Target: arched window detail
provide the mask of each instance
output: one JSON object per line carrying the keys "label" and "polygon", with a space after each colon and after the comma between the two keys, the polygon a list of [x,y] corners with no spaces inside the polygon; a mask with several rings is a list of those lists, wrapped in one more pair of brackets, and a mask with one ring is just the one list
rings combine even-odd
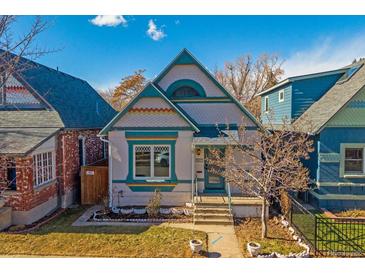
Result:
{"label": "arched window detail", "polygon": [[182,86],[173,91],[172,97],[198,97],[200,96],[198,92],[193,88],[189,86]]}
{"label": "arched window detail", "polygon": [[200,84],[195,81],[188,79],[182,79],[174,82],[169,86],[166,92],[168,97],[171,98],[183,98],[202,97],[206,97],[206,94],[203,88]]}

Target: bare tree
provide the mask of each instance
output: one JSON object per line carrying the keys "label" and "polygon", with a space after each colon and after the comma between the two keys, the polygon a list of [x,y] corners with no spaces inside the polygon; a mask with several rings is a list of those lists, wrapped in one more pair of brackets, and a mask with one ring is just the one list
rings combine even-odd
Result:
{"label": "bare tree", "polygon": [[34,21],[30,27],[22,34],[14,33],[14,25],[16,21],[16,16],[11,16],[5,15],[0,17],[0,90],[5,85],[6,81],[12,74],[20,72],[27,69],[32,64],[22,61],[22,57],[32,60],[34,60],[45,54],[51,51],[40,47],[35,43],[38,37],[48,26],[48,22],[44,21],[40,16],[35,17]]}
{"label": "bare tree", "polygon": [[269,131],[262,129],[254,133],[242,127],[234,134],[230,131],[223,131],[229,136],[224,139],[227,141],[225,153],[218,149],[211,148],[211,157],[208,161],[208,167],[210,171],[224,177],[226,182],[237,187],[246,195],[258,197],[262,199],[262,212],[261,216],[262,224],[262,238],[267,236],[267,217],[266,209],[270,202],[279,198],[281,191],[301,191],[306,190],[309,182],[309,171],[304,166],[302,160],[309,158],[309,154],[313,151],[313,142],[310,135],[299,132],[285,121],[280,129]]}
{"label": "bare tree", "polygon": [[246,55],[239,57],[232,62],[226,62],[223,69],[221,70],[216,69],[215,74],[218,81],[228,90],[242,103],[248,107],[254,115],[258,117],[260,113],[260,107],[259,100],[254,97],[262,91],[275,85],[280,80],[284,73],[282,66],[283,61],[276,55],[272,54],[262,54],[256,60],[250,55]]}
{"label": "bare tree", "polygon": [[143,69],[139,69],[134,72],[134,74],[126,76],[127,77],[122,78],[122,79],[120,83],[114,90],[111,100],[111,105],[117,110],[121,110],[136,94],[142,90],[146,82],[146,79],[144,75],[145,70]]}

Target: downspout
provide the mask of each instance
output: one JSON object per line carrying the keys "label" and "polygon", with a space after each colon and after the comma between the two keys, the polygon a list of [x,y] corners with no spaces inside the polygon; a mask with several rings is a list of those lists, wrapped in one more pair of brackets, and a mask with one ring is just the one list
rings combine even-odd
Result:
{"label": "downspout", "polygon": [[193,206],[195,202],[194,199],[194,190],[195,186],[194,184],[198,182],[195,182],[195,146],[196,145],[192,144],[192,165],[191,169],[192,173],[191,179],[192,181],[192,202]]}
{"label": "downspout", "polygon": [[109,204],[109,208],[113,207],[112,206],[112,155],[111,150],[112,152],[110,141],[104,138],[106,137],[103,136],[99,136],[100,140],[103,142],[107,143],[108,145],[108,182],[109,188],[108,186]]}

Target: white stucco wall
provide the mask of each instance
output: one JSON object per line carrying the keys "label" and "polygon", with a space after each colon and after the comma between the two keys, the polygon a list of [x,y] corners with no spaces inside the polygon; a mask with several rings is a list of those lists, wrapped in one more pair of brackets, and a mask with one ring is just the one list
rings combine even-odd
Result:
{"label": "white stucco wall", "polygon": [[206,93],[207,97],[224,96],[226,95],[195,65],[176,65],[157,83],[161,88],[166,91],[170,85],[174,82],[178,80],[184,79],[188,79],[193,80],[199,83],[204,89]]}
{"label": "white stucco wall", "polygon": [[[191,185],[192,163],[191,148],[193,133],[192,131],[178,131],[178,136],[175,147],[175,172],[178,180],[184,180],[184,183],[178,183],[175,187],[172,192],[162,192],[162,205],[183,205],[186,203],[191,201]],[[129,166],[129,152],[127,140],[125,137],[125,131],[111,131],[109,134],[109,139],[112,148],[111,151],[112,180],[126,180],[128,175]],[[153,192],[134,192],[124,183],[112,183],[112,196],[113,206],[136,205],[146,205],[153,195]],[[123,198],[117,196],[121,189],[123,192]],[[189,179],[189,183],[185,181]]]}

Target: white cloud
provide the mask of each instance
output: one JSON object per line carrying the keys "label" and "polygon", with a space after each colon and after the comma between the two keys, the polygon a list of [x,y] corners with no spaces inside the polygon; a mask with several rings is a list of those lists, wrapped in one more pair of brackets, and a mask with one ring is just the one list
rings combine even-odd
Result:
{"label": "white cloud", "polygon": [[149,37],[155,41],[157,41],[162,39],[167,36],[166,35],[162,29],[163,28],[160,28],[158,29],[155,23],[151,18],[148,23],[148,30],[146,32]]}
{"label": "white cloud", "polygon": [[119,25],[122,24],[123,26],[127,26],[127,20],[121,15],[99,15],[89,21],[94,25],[99,26],[103,26],[114,27]]}
{"label": "white cloud", "polygon": [[290,55],[288,59],[284,62],[283,67],[285,71],[285,77],[318,72],[337,69],[349,64],[356,58],[365,57],[365,36],[360,34],[353,37],[337,40],[329,37],[328,38],[319,40],[315,45],[308,49],[295,52],[294,54]]}

